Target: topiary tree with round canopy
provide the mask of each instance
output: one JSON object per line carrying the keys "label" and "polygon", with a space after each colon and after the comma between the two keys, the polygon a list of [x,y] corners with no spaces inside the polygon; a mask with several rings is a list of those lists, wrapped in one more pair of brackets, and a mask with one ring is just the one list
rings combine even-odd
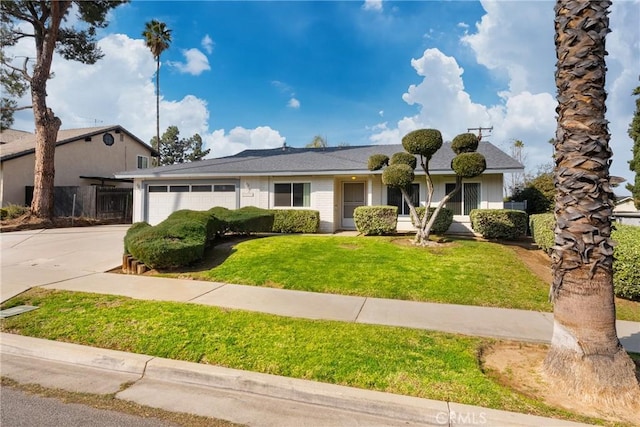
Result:
{"label": "topiary tree with round canopy", "polygon": [[405,152],[395,153],[390,160],[387,156],[380,154],[373,154],[368,161],[368,168],[372,171],[381,169],[386,166],[382,175],[382,182],[387,186],[399,189],[409,209],[412,222],[418,227],[414,242],[420,245],[428,245],[430,232],[437,216],[442,208],[462,187],[462,179],[476,177],[486,170],[486,161],[483,155],[476,152],[478,147],[479,139],[475,134],[465,133],[456,136],[452,142],[451,147],[456,155],[452,161],[451,166],[456,175],[456,185],[453,191],[446,195],[431,214],[426,214],[420,219],[411,200],[408,189],[415,179],[415,170],[419,159],[420,165],[424,171],[427,191],[425,204],[427,208],[431,206],[434,190],[433,182],[429,169],[429,163],[434,154],[442,147],[443,143],[441,132],[435,129],[419,129],[409,133],[402,138],[402,144]]}

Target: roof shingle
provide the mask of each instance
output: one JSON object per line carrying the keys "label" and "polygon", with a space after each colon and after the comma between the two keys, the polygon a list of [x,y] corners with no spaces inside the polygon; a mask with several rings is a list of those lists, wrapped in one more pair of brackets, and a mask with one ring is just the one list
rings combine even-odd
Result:
{"label": "roof shingle", "polygon": [[[280,175],[284,174],[299,175],[371,173],[367,168],[367,162],[370,155],[378,153],[388,155],[403,151],[402,145],[373,145],[318,148],[302,148],[286,147],[260,150],[252,149],[230,156],[193,162],[118,173],[116,177],[127,178],[134,177],[175,178],[191,176],[201,176]],[[487,161],[487,172],[520,172],[524,169],[523,165],[490,143],[482,142],[477,150],[484,155]],[[430,172],[436,174],[452,173],[450,165],[454,155],[448,142],[430,160]]]}

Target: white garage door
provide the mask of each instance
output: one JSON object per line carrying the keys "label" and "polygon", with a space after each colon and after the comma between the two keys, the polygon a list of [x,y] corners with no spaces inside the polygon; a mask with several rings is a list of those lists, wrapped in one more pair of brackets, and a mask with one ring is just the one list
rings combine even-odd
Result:
{"label": "white garage door", "polygon": [[147,188],[147,220],[151,225],[155,225],[167,218],[172,212],[183,209],[200,210],[207,210],[213,207],[219,206],[231,209],[237,209],[237,196],[235,184],[187,184],[175,183],[177,184],[157,185],[149,185]]}

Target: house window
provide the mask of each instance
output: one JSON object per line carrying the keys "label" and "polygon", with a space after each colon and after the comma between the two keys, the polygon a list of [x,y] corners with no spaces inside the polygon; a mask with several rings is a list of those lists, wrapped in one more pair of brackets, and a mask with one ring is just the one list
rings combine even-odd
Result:
{"label": "house window", "polygon": [[310,183],[276,183],[274,186],[274,206],[279,207],[310,207]]}
{"label": "house window", "polygon": [[192,185],[191,187],[191,191],[194,192],[211,192],[212,190],[212,185]]}
{"label": "house window", "polygon": [[[470,211],[480,207],[480,183],[463,183],[461,191],[456,194],[447,202],[446,207],[452,210],[454,215],[469,215]],[[455,188],[455,184],[451,183],[446,183],[445,190],[446,194],[449,194]]]}
{"label": "house window", "polygon": [[144,169],[148,168],[149,157],[138,155],[137,158],[137,168],[140,169]]}
{"label": "house window", "polygon": [[[398,207],[398,215],[410,215],[409,208],[408,204],[404,200],[401,192],[398,188],[392,187],[387,187],[387,205],[392,206]],[[420,188],[419,184],[415,183],[413,185],[412,183],[408,192],[412,202],[415,207],[419,206],[420,202],[419,188]]]}
{"label": "house window", "polygon": [[172,192],[189,192],[189,185],[171,185],[169,191]]}
{"label": "house window", "polygon": [[216,192],[235,192],[235,185],[231,184],[232,185],[214,185],[214,187],[213,191]]}
{"label": "house window", "polygon": [[167,186],[165,185],[150,185],[148,188],[149,193],[160,192],[167,192]]}

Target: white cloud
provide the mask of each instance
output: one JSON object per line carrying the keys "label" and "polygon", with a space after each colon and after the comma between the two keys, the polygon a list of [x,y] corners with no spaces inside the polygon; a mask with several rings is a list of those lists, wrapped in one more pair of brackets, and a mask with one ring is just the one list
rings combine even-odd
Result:
{"label": "white cloud", "polygon": [[214,51],[213,50],[215,43],[208,34],[206,35],[205,35],[201,42],[201,45],[204,50],[209,54],[210,54]]}
{"label": "white cloud", "polygon": [[554,12],[551,2],[507,2],[481,1],[486,13],[476,25],[476,32],[461,38],[462,43],[471,47],[475,54],[477,62],[495,73],[508,79],[509,91],[514,94],[527,90],[535,93],[553,90],[554,84],[555,49],[554,44]]}
{"label": "white cloud", "polygon": [[299,109],[301,105],[299,100],[294,97],[292,97],[289,101],[287,105],[289,107],[293,109]]}
{"label": "white cloud", "polygon": [[[554,30],[553,25],[554,14],[552,5],[548,2],[502,2],[482,1],[486,13],[476,25],[476,31],[461,38],[462,44],[471,48],[478,63],[488,68],[496,80],[504,79],[507,89],[499,93],[500,101],[494,105],[485,105],[474,102],[464,86],[464,71],[455,58],[446,55],[437,49],[427,49],[421,57],[410,62],[422,80],[418,83],[410,85],[402,98],[406,103],[417,107],[417,114],[399,120],[395,126],[384,123],[372,128],[371,141],[375,143],[399,143],[403,135],[412,130],[423,127],[439,128],[447,140],[471,127],[494,127],[493,135],[487,139],[506,150],[511,140],[519,139],[525,142],[528,171],[535,172],[537,166],[552,163],[552,148],[548,141],[555,135],[556,123]],[[625,2],[614,2],[610,17],[612,33],[607,37],[607,92],[607,118],[610,122],[611,142],[614,153],[612,174],[631,179],[632,175],[626,162],[630,157],[631,143],[626,133],[633,113],[634,103],[630,93],[638,84],[638,66],[637,53],[640,48],[640,30],[637,25],[637,12],[640,0]]]}
{"label": "white cloud", "polygon": [[295,92],[293,91],[293,87],[286,83],[278,80],[273,80],[271,83],[274,87],[278,89],[281,93],[286,94],[289,98],[287,104],[287,108],[298,109],[302,106],[300,100],[295,97]]}
{"label": "white cloud", "polygon": [[384,9],[383,8],[382,0],[365,0],[364,4],[362,5],[362,9],[367,10],[380,12]]}
{"label": "white cloud", "polygon": [[235,127],[227,134],[224,129],[217,130],[210,134],[202,137],[206,148],[210,148],[212,153],[207,157],[219,157],[234,154],[246,149],[276,148],[281,146],[285,143],[286,139],[279,134],[279,132],[268,126],[260,126],[254,129],[246,129],[242,127]]}
{"label": "white cloud", "polygon": [[167,65],[171,66],[177,69],[182,73],[190,74],[196,76],[205,71],[209,71],[211,68],[209,64],[208,59],[200,50],[194,48],[182,51],[186,61],[187,62],[167,61]]}
{"label": "white cloud", "polygon": [[380,117],[384,117],[384,110],[380,110],[378,113],[378,114]]}
{"label": "white cloud", "polygon": [[469,27],[469,25],[467,23],[463,22],[459,22],[457,25],[457,27],[465,29],[468,29]]}

